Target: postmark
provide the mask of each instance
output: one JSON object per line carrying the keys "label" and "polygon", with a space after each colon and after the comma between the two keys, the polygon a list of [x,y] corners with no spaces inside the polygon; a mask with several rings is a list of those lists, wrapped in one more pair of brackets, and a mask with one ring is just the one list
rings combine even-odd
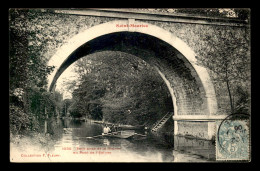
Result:
{"label": "postmark", "polygon": [[217,131],[216,134],[216,160],[250,160],[250,132],[249,127],[250,129],[249,123],[250,125],[249,115],[245,114],[232,114],[222,121],[217,121],[216,124]]}

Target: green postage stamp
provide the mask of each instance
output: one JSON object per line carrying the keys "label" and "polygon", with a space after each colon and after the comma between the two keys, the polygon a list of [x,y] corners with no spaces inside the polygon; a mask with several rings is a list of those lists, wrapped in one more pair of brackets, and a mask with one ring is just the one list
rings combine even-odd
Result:
{"label": "green postage stamp", "polygon": [[235,115],[231,116],[231,115],[222,121],[217,121],[216,124],[217,131],[216,134],[216,160],[246,160],[246,161],[250,160],[250,136],[249,123],[250,125],[249,119],[244,119],[246,118],[239,116],[241,115]]}

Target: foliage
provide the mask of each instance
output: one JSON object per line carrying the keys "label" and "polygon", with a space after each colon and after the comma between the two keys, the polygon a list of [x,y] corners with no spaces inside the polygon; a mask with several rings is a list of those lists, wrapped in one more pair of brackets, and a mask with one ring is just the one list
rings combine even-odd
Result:
{"label": "foliage", "polygon": [[[213,72],[213,80],[215,84],[215,87],[221,87],[222,91],[224,91],[223,86],[227,88],[226,94],[229,96],[230,110],[233,114],[238,106],[234,106],[238,103],[234,102],[235,98],[238,99],[241,95],[242,91],[236,91],[239,86],[244,89],[243,91],[248,91],[248,85],[245,84],[250,80],[250,59],[249,42],[248,37],[244,37],[238,34],[234,31],[226,28],[227,27],[215,27],[213,36],[204,35],[201,40],[207,42],[206,49],[208,50],[201,52],[201,56],[197,57],[198,61],[198,64],[204,66],[212,72]],[[243,102],[247,102],[244,99]]]}
{"label": "foliage", "polygon": [[[68,115],[68,111],[70,111],[70,107],[72,107],[72,103],[71,99],[66,99],[62,101],[62,116],[67,116]],[[73,114],[71,113],[73,116],[74,114],[73,112]]]}
{"label": "foliage", "polygon": [[56,110],[61,108],[60,104],[61,100],[61,95],[56,92],[53,94],[47,92],[47,76],[53,71],[54,67],[47,65],[47,59],[45,56],[48,46],[45,45],[50,41],[56,39],[51,36],[51,32],[47,33],[43,31],[44,29],[42,23],[36,24],[33,21],[38,19],[37,13],[33,10],[23,9],[11,9],[9,12],[9,36],[10,40],[9,45],[10,49],[9,54],[9,80],[10,89],[9,87],[10,105],[10,125],[12,133],[20,133],[22,130],[39,131],[39,126],[45,118],[46,120],[45,109],[50,118],[56,114]]}
{"label": "foliage", "polygon": [[26,128],[28,127],[29,119],[28,115],[25,114],[21,109],[17,107],[12,105],[11,107],[10,105],[10,128],[12,132],[19,133],[21,129],[22,128]]}
{"label": "foliage", "polygon": [[10,11],[10,22],[9,26],[10,44],[10,56],[9,60],[10,74],[10,82],[11,90],[18,87],[26,89],[28,87],[36,87],[40,89],[38,90],[45,91],[47,83],[47,75],[54,70],[52,66],[46,66],[47,59],[43,56],[44,50],[42,40],[40,39],[38,33],[41,31],[37,30],[34,30],[30,24],[30,20],[31,14],[26,10],[18,10],[14,9]]}
{"label": "foliage", "polygon": [[164,115],[168,110],[172,110],[172,106],[169,93],[168,93],[167,88],[160,76],[144,61],[131,55],[125,53],[113,51],[103,51],[84,57],[78,60],[75,65],[75,70],[79,76],[77,85],[76,83],[67,83],[67,87],[74,87],[73,94],[73,103],[70,108],[72,113],[82,114],[78,116],[86,116],[89,118],[99,120],[103,119],[110,122],[136,125],[151,124]]}
{"label": "foliage", "polygon": [[29,116],[25,113],[24,113],[22,109],[16,106],[12,105],[10,105],[10,114],[9,118],[10,124],[10,130],[13,134],[17,134],[21,133],[22,129],[23,130],[29,129],[29,122],[30,124]]}
{"label": "foliage", "polygon": [[250,113],[250,98],[249,93],[239,86],[237,86],[235,92],[238,96],[238,100],[236,101],[235,110],[238,113]]}

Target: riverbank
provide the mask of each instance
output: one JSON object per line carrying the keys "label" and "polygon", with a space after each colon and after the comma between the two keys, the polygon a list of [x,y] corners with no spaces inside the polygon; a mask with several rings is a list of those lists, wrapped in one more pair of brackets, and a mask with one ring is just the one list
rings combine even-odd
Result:
{"label": "riverbank", "polygon": [[54,149],[55,142],[50,134],[46,134],[34,132],[31,132],[27,134],[29,135],[14,135],[10,134],[10,161],[13,162],[17,162],[16,158],[22,158],[20,159],[26,158],[30,158],[35,157],[34,154],[47,154]]}
{"label": "riverbank", "polygon": [[50,134],[46,134],[46,135],[43,133],[31,132],[26,135],[16,135],[10,134],[10,144],[17,145],[17,146],[21,146],[21,143],[24,146],[33,146],[46,147],[47,144],[51,144],[50,143],[52,139],[52,138]]}

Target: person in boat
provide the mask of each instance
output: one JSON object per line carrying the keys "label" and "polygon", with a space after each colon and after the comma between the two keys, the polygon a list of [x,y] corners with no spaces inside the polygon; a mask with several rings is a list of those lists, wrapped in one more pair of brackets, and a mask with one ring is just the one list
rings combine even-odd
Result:
{"label": "person in boat", "polygon": [[111,127],[111,132],[117,132],[117,127],[113,124]]}
{"label": "person in boat", "polygon": [[106,134],[110,133],[112,131],[110,129],[106,124],[103,130],[103,133]]}

